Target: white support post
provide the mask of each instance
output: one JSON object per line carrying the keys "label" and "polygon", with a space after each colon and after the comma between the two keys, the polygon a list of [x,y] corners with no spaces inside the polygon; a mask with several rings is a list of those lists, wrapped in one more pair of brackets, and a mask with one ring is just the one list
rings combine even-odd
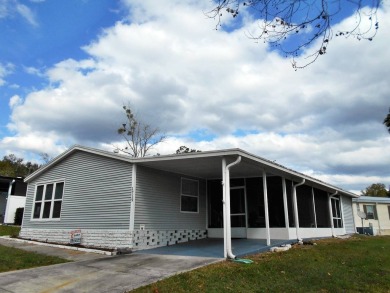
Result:
{"label": "white support post", "polygon": [[224,244],[224,258],[227,258],[227,222],[226,217],[227,219],[226,202],[226,159],[224,156],[222,159],[222,181],[223,197],[223,201],[222,199],[223,205],[223,226]]}
{"label": "white support post", "polygon": [[10,207],[9,206],[11,201],[12,191],[12,187],[15,182],[15,179],[14,179],[9,183],[8,194],[6,201],[6,206],[5,211],[4,218],[3,222],[8,224],[10,223],[6,222],[7,220],[9,215],[9,211]]}
{"label": "white support post", "polygon": [[382,235],[381,230],[381,226],[379,217],[378,208],[378,202],[375,202],[376,209],[376,213],[378,224],[378,230],[379,228],[378,233],[380,235]]}
{"label": "white support post", "polygon": [[267,180],[266,173],[263,169],[262,175],[263,179],[263,185],[264,203],[265,216],[266,232],[267,242],[267,246],[271,246],[270,235],[269,218],[268,203],[267,184]]}
{"label": "white support post", "polygon": [[334,225],[333,220],[333,215],[331,199],[332,197],[333,196],[337,194],[337,190],[335,193],[328,196],[329,213],[330,217],[331,224],[332,236],[335,237]]}
{"label": "white support post", "polygon": [[344,230],[344,234],[346,234],[346,230],[344,218],[343,204],[342,199],[342,195],[340,195],[339,202],[340,206],[339,207],[341,215],[342,226]]}
{"label": "white support post", "polygon": [[299,225],[298,210],[297,199],[297,195],[296,188],[299,186],[304,184],[305,183],[305,179],[302,179],[302,182],[301,182],[297,184],[293,185],[293,194],[294,212],[295,223],[296,231],[296,236],[297,240],[300,240],[299,229]]}
{"label": "white support post", "polygon": [[314,189],[312,186],[312,194],[313,210],[314,214],[315,228],[317,228],[317,224],[316,213],[315,198]]}
{"label": "white support post", "polygon": [[288,230],[289,226],[289,215],[288,211],[287,194],[286,185],[286,181],[284,177],[282,177],[282,182],[283,196],[284,208],[285,222],[285,226]]}

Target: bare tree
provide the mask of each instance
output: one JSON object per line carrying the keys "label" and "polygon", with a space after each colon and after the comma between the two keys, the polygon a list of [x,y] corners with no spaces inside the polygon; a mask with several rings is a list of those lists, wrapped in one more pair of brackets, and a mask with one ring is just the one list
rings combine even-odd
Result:
{"label": "bare tree", "polygon": [[387,129],[390,134],[390,109],[389,107],[389,112],[385,118],[383,122],[383,123]]}
{"label": "bare tree", "polygon": [[[268,43],[282,52],[287,56],[292,57],[292,66],[296,69],[305,67],[316,61],[319,56],[324,55],[327,51],[328,45],[334,36],[354,37],[359,40],[373,40],[377,32],[379,25],[377,18],[377,12],[382,0],[368,0],[366,1],[358,0],[249,0],[217,0],[215,5],[206,15],[217,20],[216,30],[221,27],[223,14],[227,13],[237,20],[239,18],[239,14],[242,9],[247,9],[249,13],[259,21],[257,34],[248,33],[250,38],[257,41],[262,40]],[[355,13],[356,21],[348,31],[341,31],[333,32],[332,26],[351,13]],[[318,40],[318,45],[308,57],[303,65],[298,65],[295,58],[301,54],[304,49]]]}
{"label": "bare tree", "polygon": [[124,148],[116,147],[115,152],[121,152],[129,155],[133,157],[145,157],[152,148],[157,144],[164,141],[166,137],[160,132],[159,128],[155,128],[148,124],[138,121],[135,116],[132,112],[129,106],[122,106],[126,116],[126,122],[116,131],[124,138],[126,142],[126,146]]}
{"label": "bare tree", "polygon": [[191,153],[197,152],[201,152],[201,150],[191,149],[185,146],[180,146],[179,149],[177,149],[175,154]]}

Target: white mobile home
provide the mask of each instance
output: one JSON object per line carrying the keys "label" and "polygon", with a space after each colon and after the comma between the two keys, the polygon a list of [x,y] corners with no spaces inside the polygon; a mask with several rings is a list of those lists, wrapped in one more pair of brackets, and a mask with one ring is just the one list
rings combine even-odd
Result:
{"label": "white mobile home", "polygon": [[70,231],[81,230],[81,245],[107,247],[126,247],[134,250],[173,244],[200,238],[224,238],[224,256],[231,255],[231,238],[266,239],[269,246],[273,239],[293,239],[330,236],[356,232],[352,212],[352,199],[357,195],[238,149],[234,149],[138,158],[133,158],[95,149],[79,146],[74,146],[25,179],[28,183],[27,200],[20,237],[52,242],[69,243]]}
{"label": "white mobile home", "polygon": [[[390,197],[380,197],[362,196],[353,200],[353,209],[355,220],[356,225],[359,233],[365,233],[375,235],[390,235]],[[366,217],[362,220],[359,216],[359,211],[363,211]]]}

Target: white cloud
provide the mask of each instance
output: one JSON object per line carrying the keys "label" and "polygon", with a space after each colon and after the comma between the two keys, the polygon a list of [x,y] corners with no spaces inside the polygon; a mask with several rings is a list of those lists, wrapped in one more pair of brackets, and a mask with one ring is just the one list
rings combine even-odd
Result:
{"label": "white cloud", "polygon": [[15,107],[16,106],[21,105],[23,102],[21,98],[19,97],[21,96],[15,95],[13,96],[12,96],[9,102],[9,105],[11,109]]}
{"label": "white cloud", "polygon": [[18,3],[15,8],[16,8],[16,11],[28,22],[32,25],[34,26],[38,26],[38,23],[35,15],[31,9],[25,5]]}
{"label": "white cloud", "polygon": [[[380,30],[377,38],[372,42],[360,42],[350,39],[334,39],[328,47],[328,53],[307,69],[296,72],[288,65],[289,61],[267,50],[265,45],[255,44],[246,38],[245,33],[253,24],[244,21],[245,26],[232,32],[214,31],[214,23],[201,14],[210,5],[209,1],[174,1],[167,3],[152,1],[127,1],[131,15],[128,22],[120,22],[108,29],[94,42],[84,48],[91,58],[84,60],[64,60],[46,72],[51,86],[28,94],[22,103],[16,98],[9,103],[13,108],[10,129],[17,135],[1,140],[0,148],[28,148],[33,151],[53,154],[72,144],[77,143],[108,148],[118,140],[116,129],[122,122],[121,106],[129,102],[136,112],[147,122],[159,127],[172,137],[154,151],[161,153],[172,153],[182,145],[203,150],[238,147],[298,170],[306,170],[353,190],[363,189],[361,177],[389,180],[389,172],[386,168],[390,162],[384,154],[389,153],[389,136],[381,123],[388,110],[390,53],[387,49],[387,41],[390,37],[389,30]],[[390,25],[389,14],[381,12],[382,28]],[[206,141],[201,137],[204,133],[212,135]]]}
{"label": "white cloud", "polygon": [[4,78],[8,75],[12,73],[14,68],[14,65],[10,63],[6,64],[4,64],[0,63],[0,86],[3,86],[6,82]]}
{"label": "white cloud", "polygon": [[[8,18],[16,16],[14,15],[16,14],[20,16],[24,19],[30,24],[34,26],[38,26],[38,23],[37,18],[34,12],[26,5],[20,3],[20,1],[14,0],[0,0],[0,19],[3,18]],[[30,2],[37,3],[43,1],[38,0],[32,1],[30,0]]]}

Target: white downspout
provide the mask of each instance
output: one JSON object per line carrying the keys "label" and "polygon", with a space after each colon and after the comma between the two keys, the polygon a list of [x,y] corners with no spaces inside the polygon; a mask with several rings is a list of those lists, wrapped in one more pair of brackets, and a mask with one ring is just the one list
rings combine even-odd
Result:
{"label": "white downspout", "polygon": [[226,204],[225,202],[227,214],[226,215],[226,223],[227,249],[227,255],[230,259],[234,259],[237,257],[232,253],[231,238],[231,231],[230,200],[230,168],[237,164],[239,164],[241,160],[241,156],[238,156],[236,161],[233,162],[226,166],[225,170],[225,174]]}
{"label": "white downspout", "polygon": [[332,237],[335,237],[334,228],[333,217],[333,213],[331,203],[331,197],[332,197],[338,194],[338,191],[334,191],[336,192],[334,193],[330,195],[329,194],[328,201],[330,212],[331,227],[332,233]]}
{"label": "white downspout", "polygon": [[298,183],[295,185],[293,185],[293,192],[294,208],[295,222],[296,232],[296,236],[297,240],[300,240],[299,233],[299,224],[298,213],[297,198],[296,191],[296,187],[303,185],[305,183],[305,179],[302,179],[302,182]]}
{"label": "white downspout", "polygon": [[9,204],[11,200],[12,185],[15,183],[15,179],[13,179],[10,183],[9,185],[7,201],[6,206],[4,217],[4,221],[2,221],[6,224],[7,224],[6,222],[8,217],[9,209]]}
{"label": "white downspout", "polygon": [[224,258],[227,258],[227,223],[226,219],[227,215],[226,202],[226,183],[225,185],[226,180],[226,176],[225,172],[226,166],[226,160],[224,157],[222,160],[222,179],[223,199],[222,198],[223,205],[223,225],[224,245]]}

